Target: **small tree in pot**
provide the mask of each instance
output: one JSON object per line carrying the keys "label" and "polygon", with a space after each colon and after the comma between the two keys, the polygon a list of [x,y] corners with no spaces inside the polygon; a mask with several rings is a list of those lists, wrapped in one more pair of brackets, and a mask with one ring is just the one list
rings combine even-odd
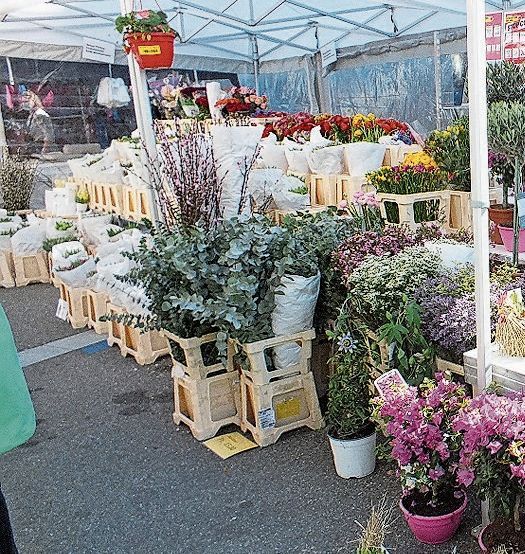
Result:
{"label": "small tree in pot", "polygon": [[327,420],[329,428],[329,437],[337,473],[344,478],[365,477],[375,470],[375,454],[376,438],[375,427],[371,420],[371,379],[373,360],[366,326],[359,324],[353,320],[346,302],[343,306],[333,331],[328,333],[330,338],[336,342],[337,350],[333,358],[334,372],[329,381]]}
{"label": "small tree in pot", "polygon": [[[499,229],[507,249],[513,251],[513,263],[517,266],[520,247],[520,224],[518,214],[518,196],[522,189],[522,173],[525,162],[525,105],[518,102],[497,102],[490,107],[488,116],[489,140],[494,151],[503,155],[514,165],[514,198],[513,236],[514,240],[512,249],[509,248],[510,244],[506,236],[510,234],[505,227],[500,226]],[[525,244],[523,250],[525,251]]]}

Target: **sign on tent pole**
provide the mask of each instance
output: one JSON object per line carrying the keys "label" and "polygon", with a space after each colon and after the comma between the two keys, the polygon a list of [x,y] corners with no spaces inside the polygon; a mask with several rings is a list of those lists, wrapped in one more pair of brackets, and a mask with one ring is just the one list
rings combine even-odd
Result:
{"label": "sign on tent pole", "polygon": [[337,60],[337,55],[336,46],[335,42],[331,42],[325,46],[321,49],[321,57],[322,67],[324,68],[336,62]]}
{"label": "sign on tent pole", "polygon": [[114,64],[115,58],[115,44],[87,37],[83,37],[83,43],[82,58],[110,64]]}

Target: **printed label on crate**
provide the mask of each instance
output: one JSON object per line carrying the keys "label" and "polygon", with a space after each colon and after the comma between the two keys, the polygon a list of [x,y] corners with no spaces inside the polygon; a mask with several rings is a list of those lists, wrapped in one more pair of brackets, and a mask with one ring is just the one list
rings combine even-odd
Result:
{"label": "printed label on crate", "polygon": [[68,312],[68,306],[67,302],[62,299],[59,299],[57,308],[56,313],[56,317],[60,319],[65,321],[67,320]]}
{"label": "printed label on crate", "polygon": [[157,55],[161,54],[161,49],[160,45],[152,45],[150,46],[138,46],[138,53],[143,56],[153,55]]}
{"label": "printed label on crate", "polygon": [[274,428],[276,423],[276,417],[275,412],[273,408],[268,408],[259,411],[258,414],[259,425],[262,430]]}
{"label": "printed label on crate", "polygon": [[378,378],[374,382],[374,387],[379,391],[380,396],[384,398],[387,392],[397,389],[403,389],[408,387],[408,385],[403,377],[397,369],[392,369],[394,370],[389,371]]}
{"label": "printed label on crate", "polygon": [[226,459],[243,452],[257,447],[257,444],[251,441],[237,432],[222,435],[208,440],[203,443],[205,446],[211,450],[221,458]]}
{"label": "printed label on crate", "polygon": [[276,404],[275,409],[276,418],[278,421],[299,416],[301,412],[301,401],[299,397],[292,397]]}

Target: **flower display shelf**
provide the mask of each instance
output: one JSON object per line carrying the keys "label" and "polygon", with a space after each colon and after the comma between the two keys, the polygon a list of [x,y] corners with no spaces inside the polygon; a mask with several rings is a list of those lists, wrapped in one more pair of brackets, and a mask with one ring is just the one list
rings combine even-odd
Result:
{"label": "flower display shelf", "polygon": [[98,182],[92,182],[90,188],[87,189],[90,195],[90,208],[98,211],[105,212],[107,211],[108,202],[108,194],[109,190],[107,184]]}
{"label": "flower display shelf", "polygon": [[[244,375],[249,378],[252,383],[258,386],[262,385],[266,385],[275,380],[296,375],[311,373],[312,343],[316,336],[315,329],[305,331],[291,335],[279,336],[251,343],[243,344],[235,344],[234,347],[246,355],[248,364],[241,364],[241,370]],[[272,351],[276,347],[290,345],[296,345],[300,346],[300,350],[297,354],[298,359],[296,364],[284,369],[272,369],[267,365]]]}
{"label": "flower display shelf", "polygon": [[139,189],[131,186],[123,185],[122,189],[123,195],[123,212],[122,214],[124,218],[132,221],[139,222],[144,218],[152,220],[151,209],[149,205],[149,197],[147,189]]}
{"label": "flower display shelf", "polygon": [[39,253],[24,255],[19,255],[13,254],[13,261],[16,285],[19,287],[25,286],[32,283],[50,283],[50,278],[48,268],[47,252],[37,252]]}
{"label": "flower display shelf", "polygon": [[[377,193],[377,199],[379,200],[381,213],[383,218],[388,222],[387,212],[385,203],[397,204],[399,209],[399,224],[404,224],[415,230],[422,224],[416,223],[414,213],[414,205],[420,202],[439,201],[439,214],[443,214],[445,217],[449,214],[450,194],[450,190],[442,190],[442,191],[419,193],[406,195],[389,193]],[[438,219],[432,222],[424,222],[427,223],[439,223],[439,216]]]}
{"label": "flower display shelf", "polygon": [[107,313],[107,307],[109,300],[108,294],[104,292],[98,292],[91,290],[86,290],[88,319],[87,323],[88,327],[94,330],[98,334],[102,334],[106,335],[109,334],[109,330],[110,322],[104,321],[100,321],[100,318]]}
{"label": "flower display shelf", "polygon": [[67,320],[74,329],[80,329],[86,327],[88,324],[89,313],[87,296],[87,292],[85,288],[74,288],[69,286],[58,279],[58,286],[60,293],[60,298],[68,304],[68,313]]}
{"label": "flower display shelf", "polygon": [[[502,388],[502,392],[519,392],[525,389],[525,358],[520,358],[507,356],[500,353],[497,345],[493,343],[491,346],[491,354],[492,380]],[[464,361],[465,381],[473,386],[478,391],[477,365],[477,349],[464,353]]]}
{"label": "flower display shelf", "polygon": [[105,213],[114,213],[118,215],[123,214],[123,194],[122,185],[118,184],[105,184],[105,197],[106,203],[104,209]]}
{"label": "flower display shelf", "polygon": [[[459,229],[472,229],[472,215],[471,192],[456,191],[452,190],[450,192],[450,207],[448,224],[450,229],[458,230]],[[503,200],[503,192],[501,188],[491,188],[489,191],[489,195],[490,205],[501,204]]]}
{"label": "flower display shelf", "polygon": [[[217,333],[211,333],[200,337],[196,337],[185,339],[164,330],[160,332],[168,341],[169,350],[172,361],[174,373],[182,377],[183,375],[194,380],[200,380],[205,379],[210,376],[233,371],[233,364],[223,364],[214,354],[213,346],[217,339]],[[207,363],[205,349],[211,349],[211,363]]]}
{"label": "flower display shelf", "polygon": [[0,287],[11,288],[15,286],[14,270],[13,257],[11,251],[4,250],[0,250]]}
{"label": "flower display shelf", "polygon": [[465,376],[465,371],[462,365],[447,361],[441,358],[437,357],[436,362],[437,370],[440,372],[448,372],[460,376]]}
{"label": "flower display shelf", "polygon": [[[159,358],[169,354],[169,346],[166,338],[161,335],[159,331],[149,331],[142,333],[140,329],[112,320],[108,326],[108,346],[118,345],[120,349],[121,355],[125,357],[131,355],[139,365],[148,365],[153,363]],[[126,309],[108,303],[107,308],[109,316],[114,316],[121,315],[126,313]]]}
{"label": "flower display shelf", "polygon": [[307,373],[279,379],[264,385],[256,385],[246,374],[241,374],[241,420],[240,425],[243,432],[249,431],[258,445],[264,447],[275,443],[283,433],[302,427],[308,427],[317,431],[325,426],[320,410],[313,374]]}
{"label": "flower display shelf", "polygon": [[194,437],[200,441],[212,438],[224,426],[233,424],[240,425],[240,399],[239,376],[238,372],[228,372],[196,380],[185,375],[181,376],[177,368],[173,368],[172,374],[174,387],[174,406],[173,419],[175,424],[179,425],[183,423],[189,427]]}

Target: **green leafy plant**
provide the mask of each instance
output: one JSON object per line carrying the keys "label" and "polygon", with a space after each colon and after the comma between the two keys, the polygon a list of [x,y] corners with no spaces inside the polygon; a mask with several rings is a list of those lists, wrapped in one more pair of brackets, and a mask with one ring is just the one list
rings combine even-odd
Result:
{"label": "green leafy plant", "polygon": [[438,165],[441,170],[448,174],[450,181],[450,187],[455,190],[466,191],[471,191],[470,148],[469,125],[468,117],[466,116],[455,121],[448,127],[444,130],[437,130],[431,133],[426,144],[426,149]]}
{"label": "green leafy plant", "polygon": [[309,193],[308,188],[306,185],[302,185],[290,190],[290,192],[297,194],[303,195],[307,195]]}
{"label": "green leafy plant", "polygon": [[426,378],[431,378],[435,359],[435,352],[433,347],[422,334],[421,325],[421,308],[413,301],[409,301],[408,297],[404,296],[404,306],[396,316],[388,312],[386,316],[387,322],[378,329],[379,340],[387,343],[391,352],[391,358],[389,363],[392,368],[398,369],[409,384],[418,385]]}
{"label": "green leafy plant", "polygon": [[372,397],[371,388],[371,376],[374,370],[373,360],[367,326],[354,319],[349,303],[345,302],[335,323],[334,331],[326,332],[330,339],[335,342],[337,348],[334,356],[331,361],[334,369],[329,381],[328,402],[326,417],[331,436],[338,439],[348,439],[364,437],[369,434],[372,427],[370,419],[372,412],[370,401]]}
{"label": "green leafy plant", "polygon": [[[489,141],[492,149],[496,152],[503,155],[514,164],[514,193],[516,199],[522,190],[522,174],[525,163],[525,105],[518,102],[497,102],[490,107],[488,115],[488,125]],[[513,261],[514,265],[518,265],[519,235],[520,227],[518,213],[518,202],[514,204],[514,242]]]}
{"label": "green leafy plant", "polygon": [[331,320],[335,320],[346,297],[346,290],[342,283],[342,277],[333,260],[333,253],[347,237],[360,229],[361,223],[360,219],[338,218],[335,209],[330,209],[316,214],[302,213],[295,215],[287,215],[281,225],[306,249],[308,257],[314,261],[321,274],[321,287],[314,320],[316,328],[320,331],[327,329]]}
{"label": "green leafy plant", "polygon": [[490,105],[499,102],[518,102],[522,101],[525,95],[525,68],[521,65],[506,61],[487,65],[487,100]]}
{"label": "green leafy plant", "polygon": [[75,236],[71,235],[67,236],[54,238],[49,238],[45,239],[43,243],[43,250],[50,253],[54,245],[77,240]]}
{"label": "green leafy plant", "polygon": [[31,196],[34,189],[37,170],[37,162],[29,158],[25,158],[16,154],[10,154],[5,151],[3,155],[0,159],[0,197],[4,208],[8,211],[16,211],[29,209]]}
{"label": "green leafy plant", "polygon": [[147,10],[143,10],[139,12],[133,12],[117,17],[115,21],[115,27],[118,32],[125,35],[135,33],[149,33],[156,32],[173,33],[177,34],[170,26],[165,12],[161,11]]}
{"label": "green leafy plant", "polygon": [[73,228],[74,226],[73,222],[65,220],[60,220],[62,221],[57,221],[55,224],[55,229],[58,231],[67,231]]}

